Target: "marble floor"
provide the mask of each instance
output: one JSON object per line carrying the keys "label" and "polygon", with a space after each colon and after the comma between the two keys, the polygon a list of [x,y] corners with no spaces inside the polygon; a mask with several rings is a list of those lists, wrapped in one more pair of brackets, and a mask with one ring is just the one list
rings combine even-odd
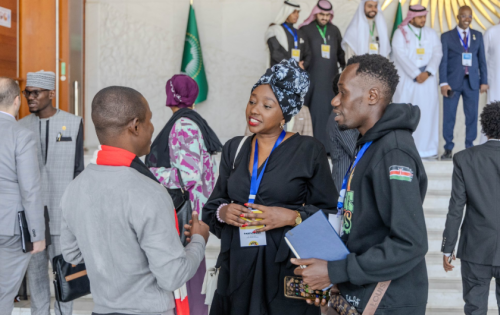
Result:
{"label": "marble floor", "polygon": [[[74,303],[72,315],[90,315],[94,306],[93,300],[87,297],[83,297],[74,301]],[[29,299],[25,301],[15,302],[14,309],[11,315],[31,315],[30,301]],[[54,303],[54,297],[51,300],[51,315],[55,315],[53,307]]]}

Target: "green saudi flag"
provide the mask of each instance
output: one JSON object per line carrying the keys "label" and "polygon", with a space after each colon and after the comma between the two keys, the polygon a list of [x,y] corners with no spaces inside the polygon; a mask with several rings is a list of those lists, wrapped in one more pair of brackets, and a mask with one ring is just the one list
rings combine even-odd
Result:
{"label": "green saudi flag", "polygon": [[391,35],[391,41],[392,43],[392,38],[394,34],[394,33],[398,28],[398,26],[402,23],[403,19],[402,8],[401,3],[402,2],[398,1],[398,6],[394,23],[393,29]]}
{"label": "green saudi flag", "polygon": [[208,85],[203,62],[201,46],[197,26],[194,8],[191,3],[190,7],[183,54],[181,69],[181,72],[185,73],[195,80],[197,82],[199,89],[199,94],[195,102],[195,105],[206,100],[208,92]]}

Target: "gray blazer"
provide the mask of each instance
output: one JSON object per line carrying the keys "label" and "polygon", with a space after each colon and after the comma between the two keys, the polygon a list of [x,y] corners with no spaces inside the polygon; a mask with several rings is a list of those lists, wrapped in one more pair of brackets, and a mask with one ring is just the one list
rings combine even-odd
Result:
{"label": "gray blazer", "polygon": [[455,154],[453,161],[454,167],[452,185],[452,191],[441,250],[445,253],[451,253],[455,247],[463,214],[464,206],[466,206],[466,212],[461,229],[461,234],[458,248],[457,257],[466,261],[478,264],[500,266],[500,223],[500,141],[489,141],[484,144],[473,147]]}
{"label": "gray blazer", "polygon": [[37,155],[36,138],[34,133],[23,127],[12,117],[6,113],[0,112],[0,223],[0,235],[5,236],[10,236],[19,235],[20,231],[18,222],[17,213],[24,210],[33,242],[39,241],[45,239],[45,228],[44,211],[41,198],[40,185],[40,175]]}
{"label": "gray blazer", "polygon": [[[42,135],[47,137],[47,151],[46,158],[42,156],[40,137],[40,119],[34,114],[29,115],[20,120],[19,124],[31,130],[36,136],[38,152],[38,160],[40,169],[42,188],[42,201],[43,205],[48,207],[50,231],[51,235],[60,235],[61,217],[61,209],[60,204],[63,193],[69,184],[75,177],[75,157],[77,150],[77,137],[81,126],[82,118],[71,114],[59,109],[56,114],[49,119],[48,128],[48,135]],[[83,158],[83,143],[80,143],[81,149],[80,151]],[[57,142],[58,134],[62,135],[62,140]]]}
{"label": "gray blazer", "polygon": [[163,186],[129,167],[119,166],[108,166],[91,164],[69,184],[61,200],[62,216],[60,240],[61,248],[65,261],[75,265],[85,261],[92,289],[95,313],[171,314],[175,304],[172,292],[193,277],[204,257],[205,241],[201,235],[194,235],[187,246],[183,247],[176,229],[173,203],[167,191]]}

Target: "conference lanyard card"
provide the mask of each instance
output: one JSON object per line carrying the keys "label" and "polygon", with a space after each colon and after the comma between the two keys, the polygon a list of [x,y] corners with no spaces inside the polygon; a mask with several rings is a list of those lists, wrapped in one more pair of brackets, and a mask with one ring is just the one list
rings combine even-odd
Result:
{"label": "conference lanyard card", "polygon": [[[240,247],[261,246],[267,246],[266,236],[266,232],[260,232],[254,233],[254,231],[262,228],[265,226],[262,225],[258,226],[253,226],[241,227],[239,228],[240,234]],[[253,222],[252,220],[243,217],[244,221]],[[252,210],[253,213],[262,213],[261,211],[257,210]],[[263,219],[255,219],[257,222]]]}
{"label": "conference lanyard card", "polygon": [[326,59],[330,59],[330,45],[326,45],[322,44],[321,47],[321,51],[322,57]]}
{"label": "conference lanyard card", "polygon": [[462,53],[462,65],[465,66],[471,67],[472,65],[472,53]]}
{"label": "conference lanyard card", "polygon": [[425,54],[425,48],[417,48],[416,50],[417,56],[419,60],[422,60]]}
{"label": "conference lanyard card", "polygon": [[298,64],[300,61],[300,49],[292,49],[292,57]]}
{"label": "conference lanyard card", "polygon": [[374,54],[378,54],[379,47],[378,43],[370,43],[369,46],[369,53],[370,55]]}

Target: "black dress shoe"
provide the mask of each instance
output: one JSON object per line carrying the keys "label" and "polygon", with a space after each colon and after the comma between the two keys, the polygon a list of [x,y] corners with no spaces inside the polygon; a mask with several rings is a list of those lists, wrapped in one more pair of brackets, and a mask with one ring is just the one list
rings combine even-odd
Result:
{"label": "black dress shoe", "polygon": [[441,156],[441,160],[451,160],[453,156],[452,151],[453,150],[445,150],[445,153]]}

